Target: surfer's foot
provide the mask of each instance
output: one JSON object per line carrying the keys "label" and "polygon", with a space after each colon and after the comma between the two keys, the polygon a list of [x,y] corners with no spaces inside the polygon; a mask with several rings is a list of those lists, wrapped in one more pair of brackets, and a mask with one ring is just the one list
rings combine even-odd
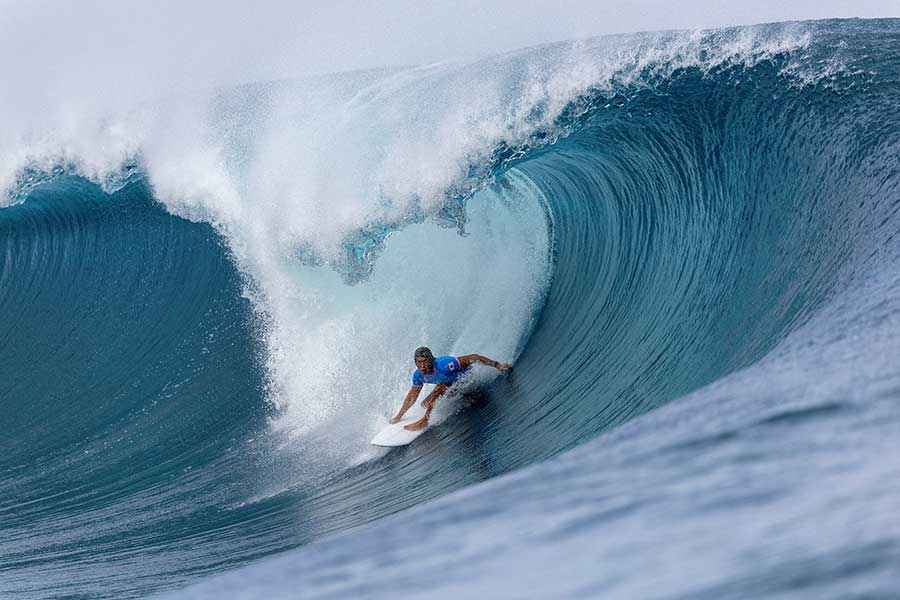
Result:
{"label": "surfer's foot", "polygon": [[409,424],[404,427],[407,430],[413,431],[417,431],[425,428],[428,424],[428,417],[422,417],[422,418]]}
{"label": "surfer's foot", "polygon": [[401,419],[401,417],[397,416],[395,416],[389,420],[389,424],[394,424],[398,423]]}

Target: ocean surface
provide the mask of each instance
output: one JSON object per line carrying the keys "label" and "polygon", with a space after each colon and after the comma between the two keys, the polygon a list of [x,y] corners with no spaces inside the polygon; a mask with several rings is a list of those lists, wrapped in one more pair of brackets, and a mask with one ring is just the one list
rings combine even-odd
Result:
{"label": "ocean surface", "polygon": [[[83,107],[0,134],[0,581],[2,598],[701,598],[899,598],[900,585],[900,20],[846,20],[777,24],[698,32],[641,33],[551,44],[473,61],[349,73],[165,95],[114,110]],[[480,353],[516,365],[507,375],[479,366],[437,408],[433,426],[409,447],[387,450],[369,445],[409,388],[413,350],[423,344],[440,354]]]}

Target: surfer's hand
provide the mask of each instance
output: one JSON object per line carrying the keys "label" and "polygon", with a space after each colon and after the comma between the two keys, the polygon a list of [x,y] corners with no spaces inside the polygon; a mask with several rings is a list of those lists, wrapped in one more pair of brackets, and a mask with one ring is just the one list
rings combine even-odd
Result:
{"label": "surfer's hand", "polygon": [[496,368],[500,371],[503,372],[510,370],[512,367],[512,365],[507,363],[501,363],[503,364],[498,364]]}
{"label": "surfer's hand", "polygon": [[401,419],[401,417],[399,416],[395,416],[389,420],[389,424],[394,424],[398,423]]}

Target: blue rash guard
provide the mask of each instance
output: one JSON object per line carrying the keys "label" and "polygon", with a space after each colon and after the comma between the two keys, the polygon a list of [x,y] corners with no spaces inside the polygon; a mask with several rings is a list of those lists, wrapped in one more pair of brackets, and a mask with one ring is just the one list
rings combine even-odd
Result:
{"label": "blue rash guard", "polygon": [[429,375],[423,375],[417,368],[414,372],[412,378],[412,385],[415,387],[422,387],[425,383],[436,384],[453,384],[466,370],[462,369],[458,358],[451,356],[441,356],[434,359],[434,372]]}

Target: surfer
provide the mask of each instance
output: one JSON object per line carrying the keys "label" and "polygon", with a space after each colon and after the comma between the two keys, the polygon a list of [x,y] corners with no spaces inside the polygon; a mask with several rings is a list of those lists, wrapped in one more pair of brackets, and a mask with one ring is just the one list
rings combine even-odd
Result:
{"label": "surfer", "polygon": [[412,385],[397,415],[388,421],[392,424],[399,422],[403,416],[416,401],[425,383],[435,384],[434,390],[423,400],[422,405],[426,408],[425,416],[405,426],[407,430],[415,431],[425,428],[428,424],[429,417],[438,398],[465,372],[476,362],[487,365],[502,371],[510,370],[512,365],[505,363],[500,363],[484,356],[476,354],[463,355],[458,357],[452,356],[441,356],[436,358],[428,347],[420,347],[415,350],[414,359],[417,368],[412,375]]}

